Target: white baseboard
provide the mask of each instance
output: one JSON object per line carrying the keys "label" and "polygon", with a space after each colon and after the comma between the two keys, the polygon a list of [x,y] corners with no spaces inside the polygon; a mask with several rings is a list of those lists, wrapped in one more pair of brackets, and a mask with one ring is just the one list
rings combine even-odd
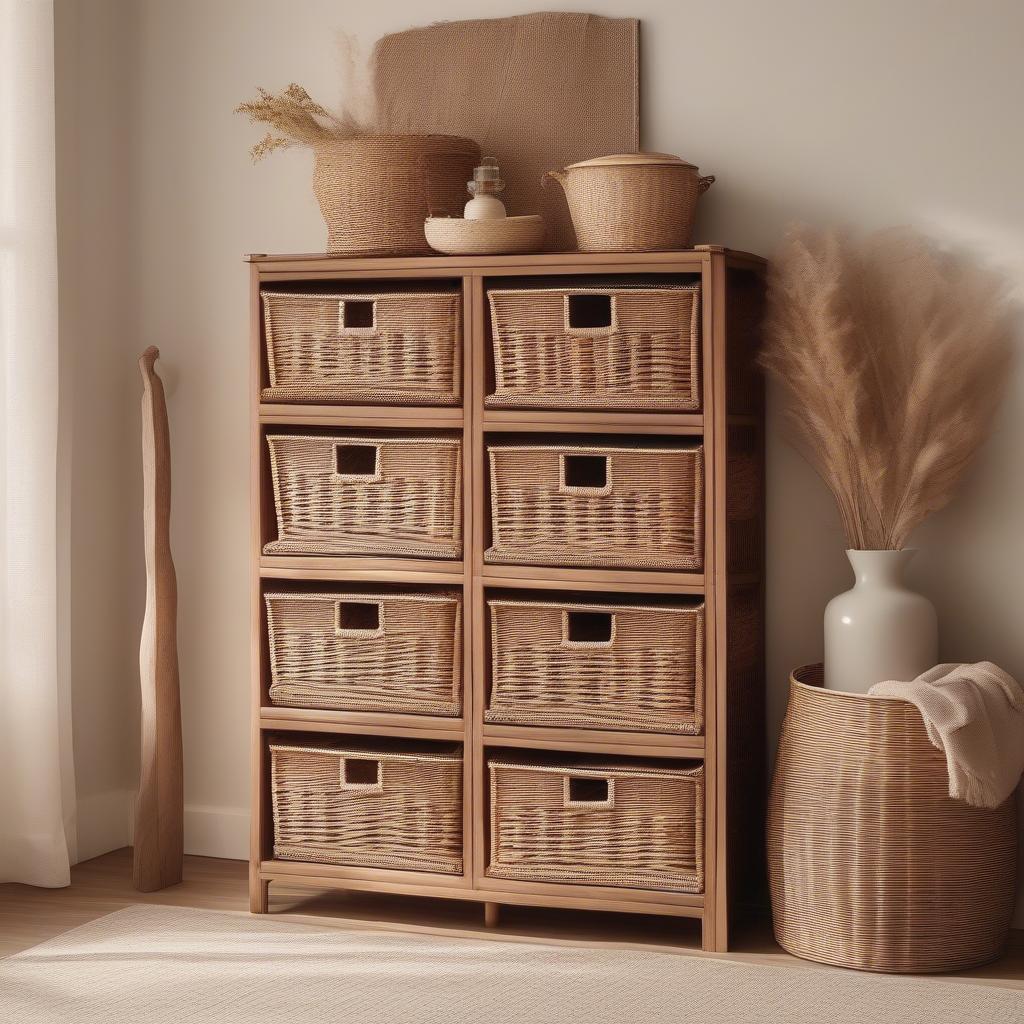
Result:
{"label": "white baseboard", "polygon": [[[78,797],[76,814],[77,832],[77,863],[132,845],[135,793],[131,790],[113,790]],[[249,814],[248,809],[187,805],[184,812],[185,854],[220,858],[247,860],[249,853]]]}
{"label": "white baseboard", "polygon": [[248,809],[193,805],[185,807],[184,820],[185,854],[229,859],[248,860],[250,816]]}

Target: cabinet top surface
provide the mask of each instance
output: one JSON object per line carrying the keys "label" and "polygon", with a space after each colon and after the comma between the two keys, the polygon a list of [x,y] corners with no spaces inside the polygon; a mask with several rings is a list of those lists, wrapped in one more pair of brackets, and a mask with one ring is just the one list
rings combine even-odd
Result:
{"label": "cabinet top surface", "polygon": [[372,269],[419,269],[436,267],[439,271],[472,268],[556,266],[578,266],[671,264],[704,262],[715,255],[723,255],[732,260],[761,265],[767,262],[760,256],[719,246],[701,245],[690,249],[658,252],[544,252],[514,255],[443,255],[375,257],[324,253],[290,254],[248,254],[244,260],[255,265],[288,264],[297,269],[301,264]]}

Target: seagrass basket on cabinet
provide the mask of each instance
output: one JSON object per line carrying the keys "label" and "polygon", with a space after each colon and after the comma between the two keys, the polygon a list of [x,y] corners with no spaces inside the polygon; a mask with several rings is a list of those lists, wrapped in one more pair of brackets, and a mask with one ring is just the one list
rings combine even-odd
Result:
{"label": "seagrass basket on cabinet", "polygon": [[704,605],[668,606],[644,601],[634,604],[508,599],[489,599],[492,672],[490,694],[484,717],[485,722],[692,734],[703,730],[704,674]]}
{"label": "seagrass basket on cabinet", "polygon": [[493,757],[489,762],[490,786],[490,857],[487,872],[490,877],[596,885],[649,888],[692,893],[703,891],[704,796],[703,767],[681,768],[638,762],[603,764],[563,755],[564,760],[508,760]]}
{"label": "seagrass basket on cabinet", "polygon": [[700,444],[631,446],[568,443],[555,445],[494,444],[487,447],[490,462],[492,545],[485,554],[485,562],[671,569],[697,572],[703,565],[703,449]]}
{"label": "seagrass basket on cabinet", "polygon": [[457,437],[361,435],[339,436],[295,433],[267,435],[279,537],[265,545],[265,553],[405,555],[456,559],[461,553],[462,535],[461,439]]}
{"label": "seagrass basket on cabinet", "polygon": [[654,152],[636,152],[601,156],[572,164],[561,171],[551,171],[544,176],[556,178],[564,189],[580,251],[636,252],[682,248],[690,244],[698,199],[715,181],[714,176],[701,176],[696,166],[674,155]]}
{"label": "seagrass basket on cabinet", "polygon": [[457,405],[461,398],[461,296],[456,289],[416,291],[407,286],[399,289],[358,291],[351,287],[335,292],[264,290],[262,298],[268,384],[262,391],[262,400],[270,402],[342,402],[374,404]]}
{"label": "seagrass basket on cabinet", "polygon": [[698,285],[594,287],[493,289],[488,292],[494,348],[495,388],[484,404],[491,407],[666,409],[692,411],[700,409],[700,306]]}
{"label": "seagrass basket on cabinet", "polygon": [[271,674],[269,697],[272,705],[360,711],[388,711],[423,715],[458,716],[462,708],[461,596],[457,593],[375,593],[371,592],[329,593],[301,591],[265,594]]}
{"label": "seagrass basket on cabinet", "polygon": [[920,973],[962,969],[995,959],[1005,947],[1014,903],[1017,854],[1016,813],[1013,797],[996,809],[978,808],[950,798],[944,755],[929,742],[919,711],[910,703],[822,689],[821,665],[804,667],[793,673],[769,806],[768,833],[769,874],[775,934],[780,946],[795,955],[827,963],[873,971]]}
{"label": "seagrass basket on cabinet", "polygon": [[462,873],[462,750],[433,749],[395,744],[388,747],[341,747],[270,743],[275,858],[338,865],[366,866],[456,874]]}
{"label": "seagrass basket on cabinet", "polygon": [[313,190],[328,229],[328,252],[367,256],[431,255],[424,233],[424,220],[433,212],[453,213],[463,208],[466,184],[480,160],[480,147],[470,138],[442,135],[401,134],[379,135],[369,134],[340,139],[315,147]]}

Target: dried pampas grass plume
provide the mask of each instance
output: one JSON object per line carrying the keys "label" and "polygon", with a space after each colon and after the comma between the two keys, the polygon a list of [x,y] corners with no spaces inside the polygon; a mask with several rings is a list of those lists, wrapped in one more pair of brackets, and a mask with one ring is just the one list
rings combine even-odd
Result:
{"label": "dried pampas grass plume", "polygon": [[344,129],[342,122],[310,97],[304,88],[294,83],[277,96],[264,89],[258,88],[258,99],[237,106],[234,112],[248,115],[252,122],[268,124],[273,130],[251,149],[252,159],[256,161],[277,150],[295,145],[318,146],[338,136]]}
{"label": "dried pampas grass plume", "polygon": [[346,101],[338,114],[333,113],[312,99],[303,87],[294,83],[277,95],[258,87],[258,98],[235,107],[235,113],[246,114],[252,122],[268,125],[272,130],[249,151],[255,162],[277,150],[298,145],[316,148],[340,141],[370,135],[376,133],[369,69],[361,54],[356,38],[343,33],[338,36],[339,53]]}
{"label": "dried pampas grass plume", "polygon": [[788,393],[787,426],[791,436],[835,496],[849,547],[864,550],[900,549],[918,523],[950,501],[957,482],[988,432],[1003,391],[1011,356],[1012,320],[1006,283],[1000,276],[951,253],[941,251],[922,236],[905,228],[878,232],[858,242],[841,233],[793,229],[771,271],[763,364]]}

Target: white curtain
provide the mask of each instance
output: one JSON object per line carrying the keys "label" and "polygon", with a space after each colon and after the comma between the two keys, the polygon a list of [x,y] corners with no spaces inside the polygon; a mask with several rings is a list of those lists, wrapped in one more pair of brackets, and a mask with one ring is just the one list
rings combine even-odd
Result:
{"label": "white curtain", "polygon": [[0,0],[0,563],[4,572],[0,584],[0,880],[55,887],[68,884],[74,814],[68,686],[58,662],[57,446],[58,438],[58,337],[54,138],[54,45],[52,0]]}

